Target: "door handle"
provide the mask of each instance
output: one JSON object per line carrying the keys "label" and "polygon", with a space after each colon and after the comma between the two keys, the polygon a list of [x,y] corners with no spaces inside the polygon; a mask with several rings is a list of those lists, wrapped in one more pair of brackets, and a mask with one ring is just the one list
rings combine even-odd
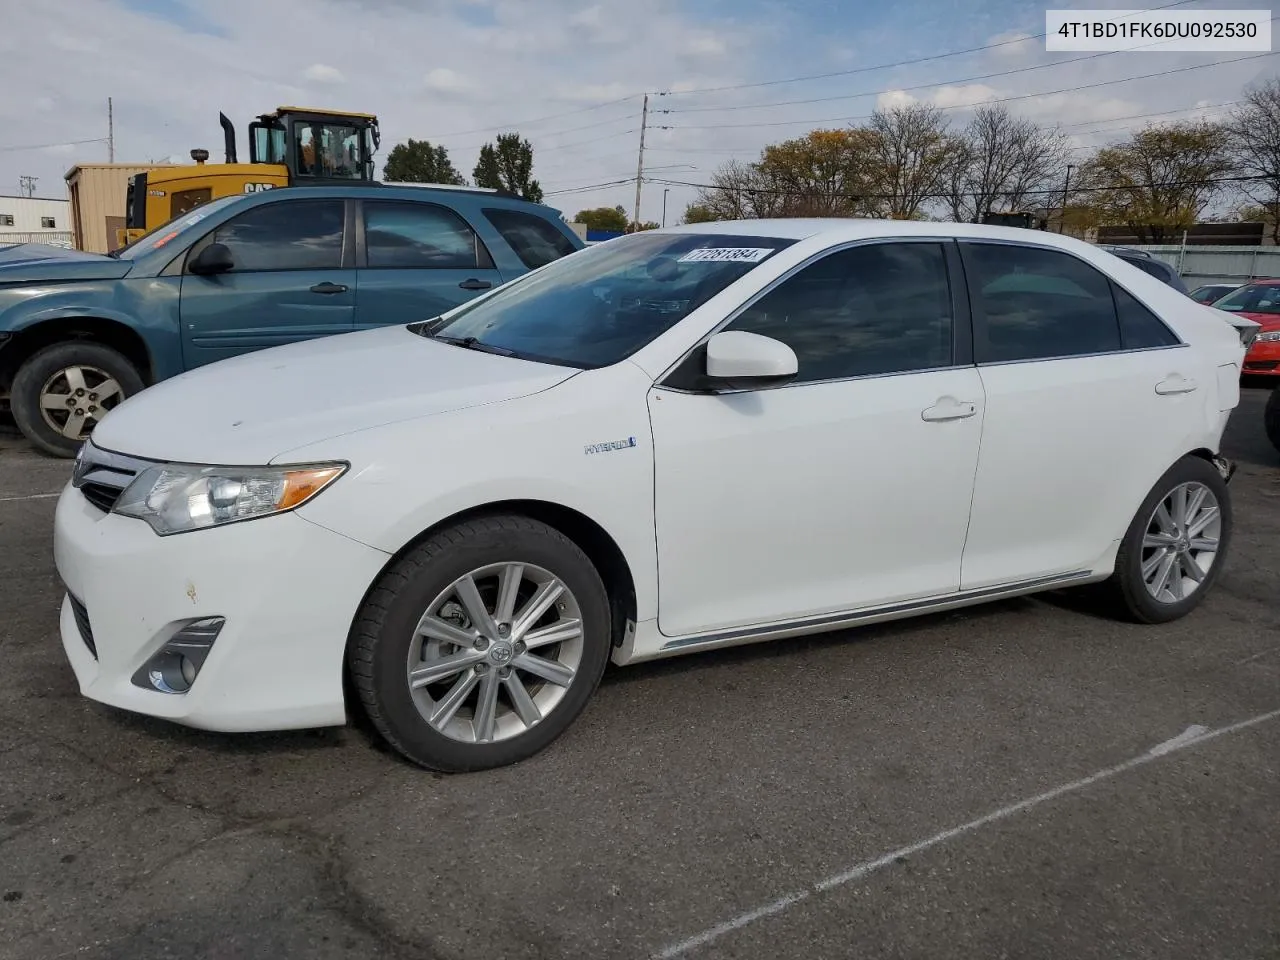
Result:
{"label": "door handle", "polygon": [[1155,387],[1155,392],[1159,395],[1173,395],[1189,393],[1195,391],[1198,386],[1195,380],[1184,378],[1178,374],[1158,383]]}
{"label": "door handle", "polygon": [[969,418],[976,414],[976,404],[967,402],[959,402],[949,396],[941,399],[933,406],[922,411],[921,416],[925,422],[945,422]]}
{"label": "door handle", "polygon": [[309,287],[311,292],[324,295],[329,295],[347,292],[348,286],[325,281]]}
{"label": "door handle", "polygon": [[474,278],[470,278],[463,281],[458,285],[461,289],[468,290],[484,290],[493,287],[491,282]]}

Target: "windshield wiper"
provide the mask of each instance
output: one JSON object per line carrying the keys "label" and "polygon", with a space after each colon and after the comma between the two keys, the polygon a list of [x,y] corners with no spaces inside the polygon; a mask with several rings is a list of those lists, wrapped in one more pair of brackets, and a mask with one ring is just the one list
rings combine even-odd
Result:
{"label": "windshield wiper", "polygon": [[504,356],[515,356],[514,351],[481,342],[474,335],[460,338],[439,334],[424,334],[429,338],[464,348]]}

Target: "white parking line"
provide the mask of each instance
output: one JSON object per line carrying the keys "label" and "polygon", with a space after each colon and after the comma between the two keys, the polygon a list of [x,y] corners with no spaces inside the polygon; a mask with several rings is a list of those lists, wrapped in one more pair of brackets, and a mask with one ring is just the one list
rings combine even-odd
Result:
{"label": "white parking line", "polygon": [[810,897],[861,879],[893,863],[899,858],[915,854],[939,844],[1030,809],[1048,801],[1077,791],[1198,744],[1279,718],[1279,709],[1216,730],[1194,725],[1179,735],[1132,759],[996,810],[983,816],[891,852],[873,860],[860,863],[842,872],[813,883],[807,888],[793,892],[667,947],[654,955],[657,960],[671,960],[763,918],[781,912]]}
{"label": "white parking line", "polygon": [[60,493],[48,493],[0,497],[0,502],[13,502],[55,498],[60,497]]}

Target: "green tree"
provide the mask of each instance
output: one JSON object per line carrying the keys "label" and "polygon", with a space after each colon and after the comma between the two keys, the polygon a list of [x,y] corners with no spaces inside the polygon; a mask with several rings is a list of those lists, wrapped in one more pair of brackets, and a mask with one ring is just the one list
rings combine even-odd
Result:
{"label": "green tree", "polygon": [[1133,134],[1128,140],[1103,148],[1081,168],[1080,189],[1093,193],[1090,199],[1101,223],[1125,224],[1145,243],[1164,243],[1195,223],[1221,188],[1217,181],[1236,169],[1225,129],[1219,125],[1200,120],[1149,126]]}
{"label": "green tree", "polygon": [[428,141],[418,141],[411,138],[405,143],[397,144],[389,153],[383,172],[383,181],[394,182],[433,183],[452,185],[466,185],[466,180],[453,165],[444,146],[434,146]]}
{"label": "green tree", "polygon": [[508,191],[526,200],[540,203],[543,198],[543,191],[538,181],[532,178],[533,156],[530,141],[521,138],[517,132],[498,135],[496,143],[487,143],[482,147],[473,174],[475,186]]}
{"label": "green tree", "polygon": [[575,222],[582,223],[592,230],[615,231],[621,232],[627,230],[628,220],[624,208],[620,206],[614,207],[604,207],[581,210],[574,217]]}
{"label": "green tree", "polygon": [[710,222],[716,221],[718,218],[714,210],[707,205],[695,202],[687,205],[683,217],[683,222],[687,224]]}

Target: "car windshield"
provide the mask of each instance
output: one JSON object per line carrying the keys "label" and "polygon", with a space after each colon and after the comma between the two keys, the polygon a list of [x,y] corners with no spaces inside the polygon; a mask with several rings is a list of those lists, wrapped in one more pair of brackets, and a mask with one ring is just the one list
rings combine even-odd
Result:
{"label": "car windshield", "polygon": [[136,240],[115,252],[114,257],[125,259],[136,259],[170,243],[212,214],[244,197],[240,193],[213,200],[173,218]]}
{"label": "car windshield", "polygon": [[1213,306],[1227,311],[1265,314],[1280,314],[1280,284],[1248,284],[1213,303]]}
{"label": "car windshield", "polygon": [[421,329],[423,334],[515,356],[579,368],[605,367],[624,359],[663,333],[699,306],[794,241],[768,237],[703,234],[644,234],[621,237],[568,255]]}

